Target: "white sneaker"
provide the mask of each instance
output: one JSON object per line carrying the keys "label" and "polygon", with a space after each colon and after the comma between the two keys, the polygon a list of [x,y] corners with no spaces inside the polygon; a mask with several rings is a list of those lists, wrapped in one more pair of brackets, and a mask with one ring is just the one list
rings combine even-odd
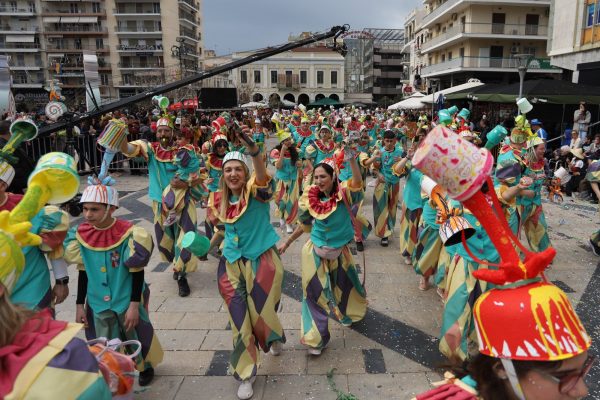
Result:
{"label": "white sneaker", "polygon": [[285,221],[284,219],[280,219],[280,229],[282,229],[283,230],[286,225]]}
{"label": "white sneaker", "polygon": [[320,356],[322,352],[322,349],[318,348],[314,348],[310,347],[308,349],[308,354],[311,355],[316,356]]}
{"label": "white sneaker", "polygon": [[286,230],[287,234],[292,234],[294,231],[294,229],[292,225],[289,224],[286,226]]}
{"label": "white sneaker", "polygon": [[238,389],[237,395],[240,400],[245,400],[250,399],[253,395],[253,386],[252,386],[255,380],[255,377],[250,378],[252,379],[242,381]]}
{"label": "white sneaker", "polygon": [[278,356],[281,354],[282,350],[282,343],[278,341],[274,342],[273,342],[270,349],[270,354],[274,356]]}
{"label": "white sneaker", "polygon": [[409,257],[404,257],[403,262],[404,260],[404,264],[408,265],[412,265],[412,259]]}

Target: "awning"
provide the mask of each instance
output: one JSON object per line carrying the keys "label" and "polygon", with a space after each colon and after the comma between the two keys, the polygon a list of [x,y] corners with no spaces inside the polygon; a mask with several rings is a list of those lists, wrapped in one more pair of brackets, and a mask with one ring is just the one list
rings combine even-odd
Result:
{"label": "awning", "polygon": [[33,43],[34,41],[34,35],[6,35],[6,40],[4,40],[8,43],[21,43],[19,42],[26,43]]}
{"label": "awning", "polygon": [[79,22],[82,23],[97,23],[98,21],[98,17],[79,17]]}
{"label": "awning", "polygon": [[60,17],[60,23],[75,23],[79,22],[80,18],[81,17]]}
{"label": "awning", "polygon": [[428,95],[420,99],[421,102],[426,103],[432,103],[437,101],[440,95],[445,95],[476,87],[483,85],[483,83],[477,79],[470,79],[467,83],[455,86],[448,88],[435,92],[435,101],[434,98],[434,94]]}
{"label": "awning", "polygon": [[60,21],[60,17],[44,17],[43,20],[44,23],[58,23]]}

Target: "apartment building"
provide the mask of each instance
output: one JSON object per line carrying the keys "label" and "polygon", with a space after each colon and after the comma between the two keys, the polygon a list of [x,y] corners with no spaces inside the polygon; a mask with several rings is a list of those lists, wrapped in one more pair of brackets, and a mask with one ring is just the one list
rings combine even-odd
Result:
{"label": "apartment building", "polygon": [[85,104],[85,90],[83,52],[90,49],[98,56],[101,101],[109,101],[139,93],[147,88],[180,78],[201,69],[203,23],[201,17],[201,0],[138,0],[134,1],[114,0],[86,0],[70,1],[48,0],[13,0],[0,2],[0,54],[9,54],[16,103],[31,109],[40,109],[48,100],[46,88],[51,79],[58,80],[68,105],[75,106]]}
{"label": "apartment building", "polygon": [[564,70],[564,78],[573,82],[600,86],[600,0],[553,0],[550,11],[551,28],[548,41],[548,53],[551,58],[551,64]]}
{"label": "apartment building", "polygon": [[426,11],[421,27],[429,31],[426,42],[421,45],[421,53],[427,58],[427,66],[421,69],[421,78],[439,78],[442,88],[466,82],[470,78],[477,78],[486,83],[508,83],[518,81],[517,67],[519,54],[529,54],[532,58],[527,74],[544,75],[559,77],[562,71],[551,65],[546,48],[549,30],[550,0],[424,0]]}
{"label": "apartment building", "polygon": [[[238,95],[240,103],[251,101],[270,101],[285,100],[291,103],[300,104],[305,104],[328,97],[338,101],[344,101],[344,58],[340,54],[325,46],[317,46],[315,47],[304,47],[281,53],[233,70],[231,75],[234,87],[238,88]],[[254,52],[238,52],[232,54],[231,60],[243,58]]]}
{"label": "apartment building", "polygon": [[425,15],[425,8],[414,8],[408,15],[405,20],[404,26],[405,38],[405,51],[409,53],[408,86],[404,89],[406,93],[417,91],[426,91],[425,80],[421,78],[422,68],[427,65],[427,59],[421,51],[422,46],[428,36],[429,30],[422,28],[422,22]]}

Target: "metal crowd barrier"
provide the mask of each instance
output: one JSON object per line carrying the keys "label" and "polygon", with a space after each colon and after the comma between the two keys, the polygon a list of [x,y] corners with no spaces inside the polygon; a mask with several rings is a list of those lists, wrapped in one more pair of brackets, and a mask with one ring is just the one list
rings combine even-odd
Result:
{"label": "metal crowd barrier", "polygon": [[[70,138],[63,136],[56,136],[38,137],[21,145],[24,150],[30,158],[36,161],[44,154],[55,151],[59,151],[64,152],[74,157],[77,163],[77,167],[79,175],[87,175],[99,171],[104,152],[103,148],[97,145],[97,135],[77,135]],[[147,163],[141,158],[128,159],[118,152],[109,166],[110,172],[129,172],[133,174],[143,174],[147,173]],[[140,138],[130,134],[127,140],[135,140]]]}

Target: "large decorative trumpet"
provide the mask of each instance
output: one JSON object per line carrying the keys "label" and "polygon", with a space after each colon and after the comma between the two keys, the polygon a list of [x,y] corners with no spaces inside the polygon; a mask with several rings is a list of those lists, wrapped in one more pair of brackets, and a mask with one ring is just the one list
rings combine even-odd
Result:
{"label": "large decorative trumpet", "polygon": [[421,187],[424,192],[428,194],[431,204],[439,211],[436,223],[440,225],[439,232],[442,242],[446,246],[450,246],[461,242],[464,233],[465,240],[471,237],[475,232],[475,230],[466,219],[460,215],[460,210],[455,208],[451,209],[447,202],[440,186],[428,176],[424,176],[422,180]]}
{"label": "large decorative trumpet", "polygon": [[106,126],[98,138],[97,143],[105,149],[98,178],[101,183],[110,185],[114,184],[114,180],[108,176],[108,168],[116,153],[120,151],[121,145],[123,141],[127,140],[128,130],[127,124],[119,119],[112,119]]}
{"label": "large decorative trumpet", "polygon": [[11,163],[16,163],[18,160],[12,155],[17,148],[25,141],[29,141],[35,138],[38,133],[38,128],[31,119],[26,118],[22,118],[14,121],[10,126],[11,137],[6,144],[0,151],[0,158],[5,159]]}

